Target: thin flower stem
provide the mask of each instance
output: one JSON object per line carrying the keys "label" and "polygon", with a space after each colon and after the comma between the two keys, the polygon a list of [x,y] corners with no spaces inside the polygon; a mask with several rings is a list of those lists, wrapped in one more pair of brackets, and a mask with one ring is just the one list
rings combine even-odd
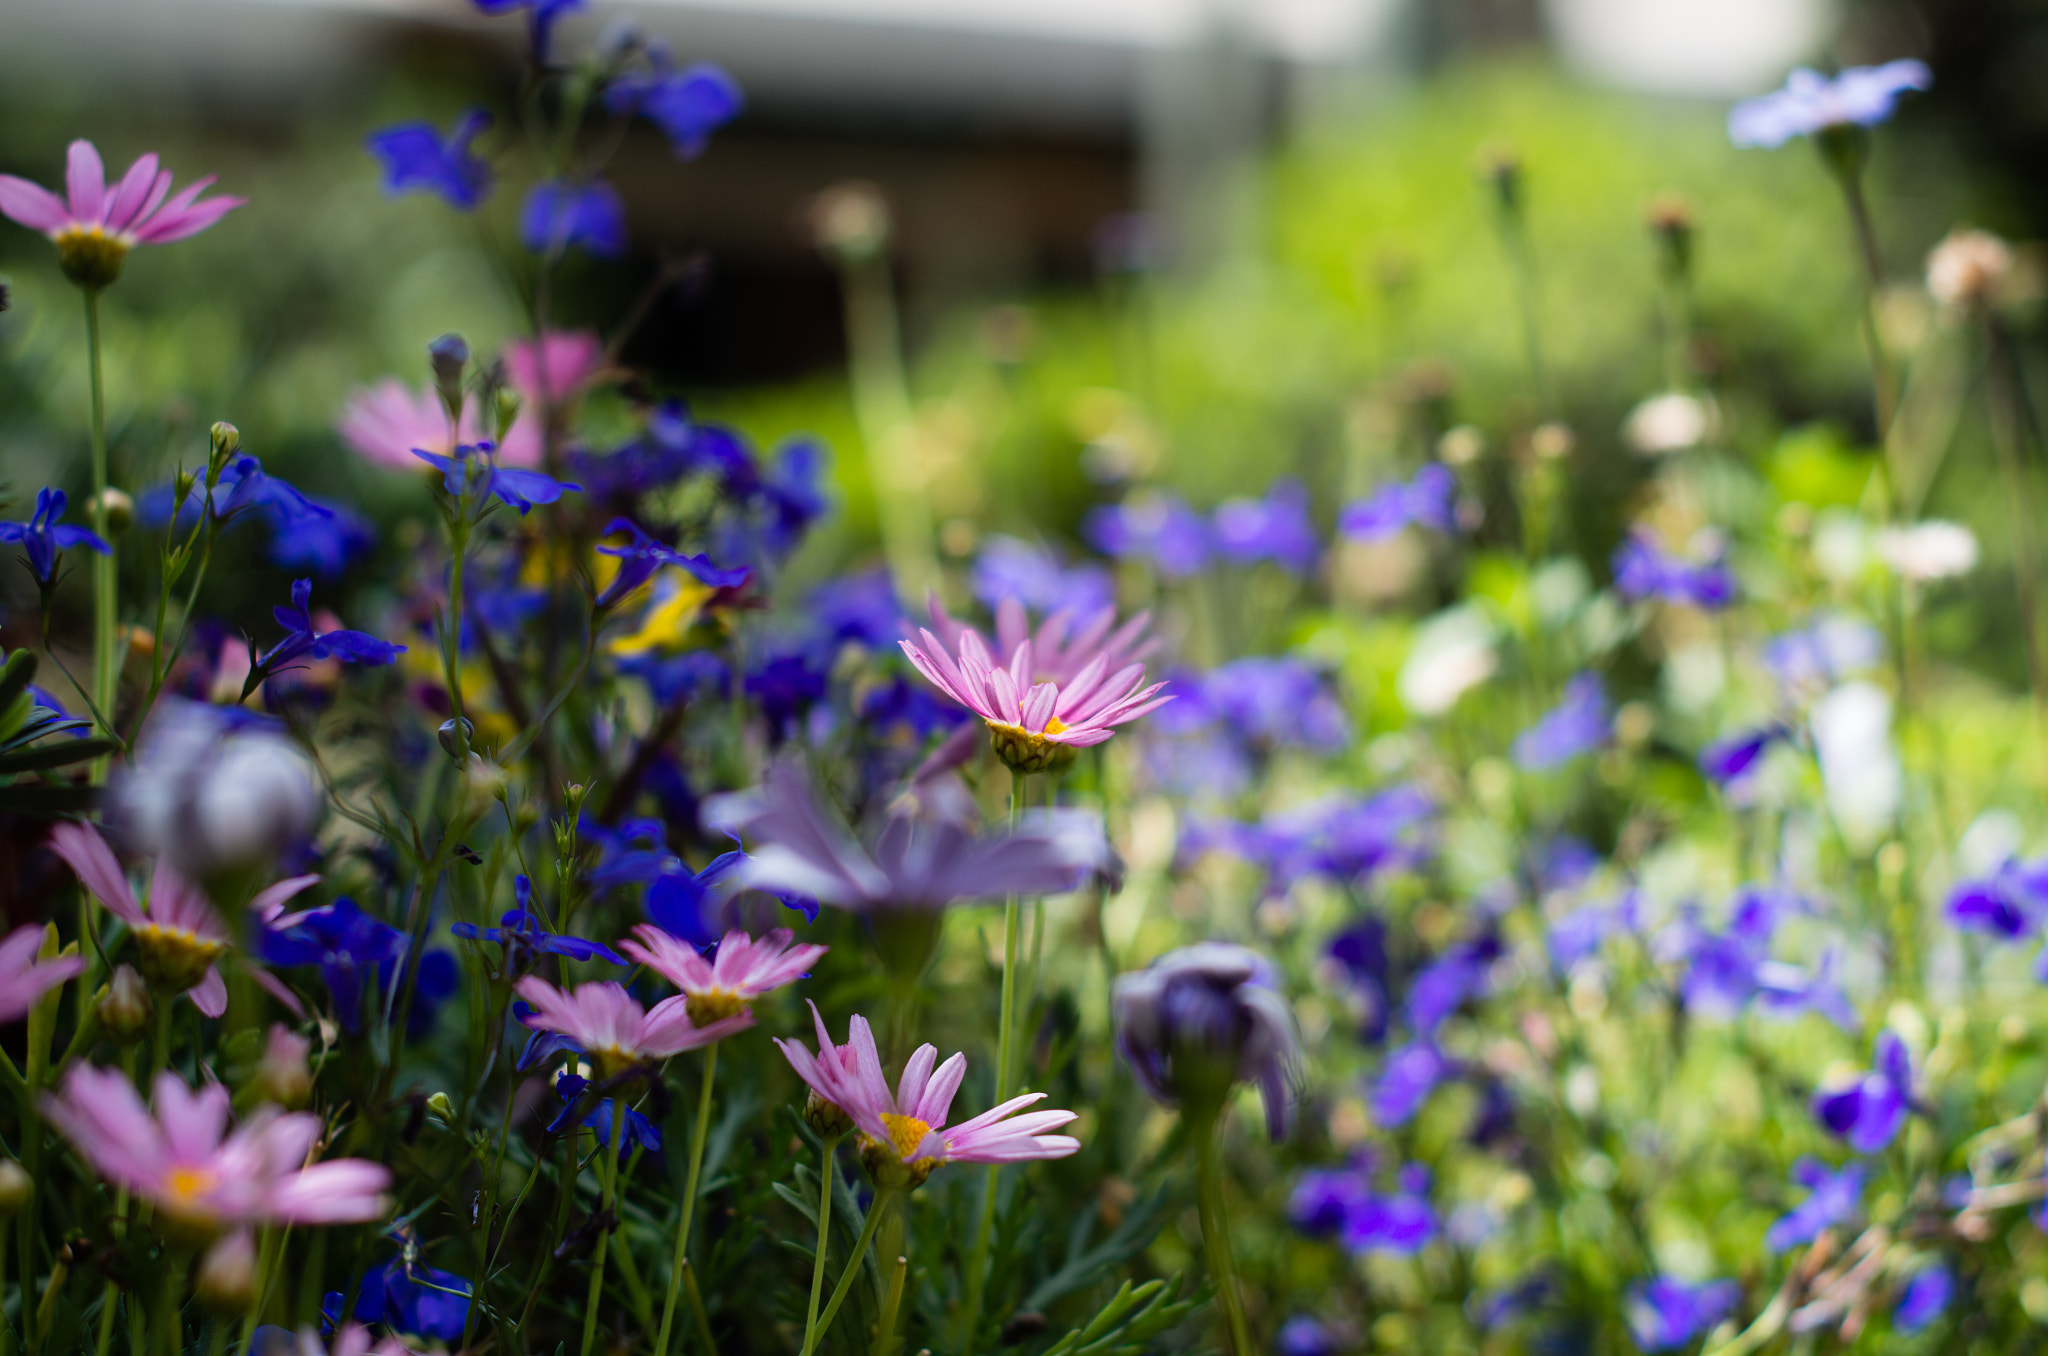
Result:
{"label": "thin flower stem", "polygon": [[1873,379],[1874,411],[1877,423],[1877,441],[1881,447],[1886,443],[1896,404],[1893,376],[1877,324],[1876,305],[1882,282],[1882,258],[1862,182],[1860,164],[1840,168],[1836,173],[1857,243],[1862,285],[1862,327]]}
{"label": "thin flower stem", "polygon": [[1196,1156],[1198,1207],[1206,1259],[1225,1311],[1235,1356],[1256,1356],[1257,1349],[1252,1345],[1230,1249],[1222,1193],[1221,1169],[1218,1148],[1222,1117],[1213,1115],[1194,1126],[1192,1137]]}
{"label": "thin flower stem", "polygon": [[718,1048],[716,1043],[706,1047],[705,1064],[685,1186],[674,1248],[674,1265],[664,1301],[663,1313],[654,1350],[657,1356],[667,1356],[678,1297],[683,1283],[687,1254],[687,1244],[692,1223],[709,1123]]}
{"label": "thin flower stem", "polygon": [[883,1188],[878,1193],[868,1213],[861,1232],[815,1330],[807,1334],[800,1356],[811,1356],[824,1337],[860,1270],[868,1248],[883,1218],[894,1204],[897,1192]]}
{"label": "thin flower stem", "polygon": [[[102,356],[97,289],[84,290],[88,346],[90,383],[90,451],[94,496],[90,510],[93,530],[108,547],[107,553],[93,555],[94,621],[94,702],[106,734],[112,736],[118,675],[115,665],[117,585],[115,542],[108,525],[106,496],[109,480],[104,408]],[[92,781],[103,783],[110,758],[104,755],[93,764]]]}
{"label": "thin flower stem", "polygon": [[829,1232],[836,1174],[836,1148],[842,1137],[835,1135],[825,1140],[821,1164],[821,1191],[817,1222],[817,1242],[812,1283],[807,1312],[804,1346],[808,1349],[815,1329],[823,1287],[823,1279],[830,1238]]}
{"label": "thin flower stem", "polygon": [[[274,1285],[281,1255],[290,1229],[280,1230],[265,1229],[260,1236],[258,1253],[259,1259],[257,1278],[256,1301],[245,1315],[240,1336],[239,1349],[248,1352],[271,1289]],[[216,1336],[224,1331],[224,1323],[215,1322]]]}
{"label": "thin flower stem", "polygon": [[615,1198],[618,1172],[618,1159],[626,1117],[623,1098],[614,1095],[612,1131],[602,1170],[603,1186],[599,1216],[600,1231],[593,1258],[581,1350],[584,1356],[589,1356],[593,1349],[602,1296],[611,1226],[610,1215]]}
{"label": "thin flower stem", "polygon": [[878,1322],[876,1339],[871,1349],[871,1356],[887,1356],[898,1347],[894,1335],[907,1272],[907,1256],[899,1254],[896,1258]]}
{"label": "thin flower stem", "polygon": [[[13,1331],[4,1314],[0,1314],[0,1356],[11,1356]],[[0,1288],[4,1288],[6,1276],[7,1231],[0,1227]],[[96,1356],[104,1356],[107,1341],[104,1321]],[[111,1306],[115,1292],[111,1280],[108,1286],[107,1304]]]}

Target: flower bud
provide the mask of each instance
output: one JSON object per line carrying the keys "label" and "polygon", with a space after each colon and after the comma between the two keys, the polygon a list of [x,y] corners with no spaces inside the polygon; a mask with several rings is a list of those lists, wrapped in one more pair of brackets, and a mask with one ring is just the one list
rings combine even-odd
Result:
{"label": "flower bud", "polygon": [[444,1091],[436,1091],[427,1100],[426,1105],[427,1111],[445,1123],[453,1125],[455,1117],[455,1109],[452,1101]]}
{"label": "flower bud", "polygon": [[108,487],[96,496],[100,510],[105,513],[105,525],[108,532],[117,535],[126,531],[134,520],[134,501],[128,494],[116,488]]}
{"label": "flower bud", "polygon": [[220,421],[212,425],[210,431],[209,484],[218,479],[219,473],[240,450],[240,437],[238,429],[231,423]]}
{"label": "flower bud", "polygon": [[34,1185],[32,1179],[19,1163],[11,1159],[0,1159],[0,1220],[11,1219],[27,1206],[33,1195]]}
{"label": "flower bud", "polygon": [[1654,199],[1647,210],[1646,219],[1658,248],[1661,265],[1667,276],[1675,280],[1682,280],[1690,275],[1695,213],[1690,201],[1677,193],[1663,193]]}
{"label": "flower bud", "polygon": [[97,1004],[98,1018],[103,1031],[121,1044],[132,1044],[141,1039],[149,1028],[153,1015],[153,1002],[146,982],[134,966],[124,963],[116,968],[108,983],[100,991]]}
{"label": "flower bud", "polygon": [[458,416],[463,402],[463,383],[470,352],[466,339],[458,333],[450,332],[440,336],[427,345],[434,382],[443,402],[453,417]]}
{"label": "flower bud", "polygon": [[500,386],[494,393],[494,405],[497,442],[502,446],[522,407],[522,401],[518,392],[509,386]]}
{"label": "flower bud", "polygon": [[1112,1005],[1119,1049],[1149,1092],[1162,1101],[1179,1102],[1200,1118],[1218,1115],[1234,1082],[1256,1081],[1264,1098],[1270,1135],[1279,1139],[1291,1120],[1288,1080],[1298,1058],[1299,1038],[1288,1004],[1272,986],[1272,968],[1262,957],[1242,946],[1205,941],[1163,956],[1145,971],[1119,976],[1113,989]]}
{"label": "flower bud", "polygon": [[444,752],[451,757],[457,757],[461,749],[473,742],[475,730],[473,723],[465,718],[451,717],[438,727],[437,739]]}
{"label": "flower bud", "polygon": [[253,1236],[246,1230],[236,1230],[215,1242],[202,1257],[194,1275],[194,1295],[206,1308],[220,1315],[244,1314],[256,1303],[257,1259]]}
{"label": "flower bud", "polygon": [[810,215],[814,239],[821,250],[843,264],[875,259],[886,251],[892,230],[892,217],[887,201],[876,184],[855,180],[828,188],[815,199]]}
{"label": "flower bud", "polygon": [[311,1041],[294,1033],[282,1024],[272,1024],[264,1053],[256,1065],[250,1086],[258,1097],[294,1109],[302,1106],[310,1099],[313,1079],[308,1060]]}
{"label": "flower bud", "polygon": [[822,1138],[829,1140],[841,1137],[853,1130],[853,1122],[846,1112],[836,1104],[820,1096],[814,1089],[808,1093],[802,1113],[804,1123]]}

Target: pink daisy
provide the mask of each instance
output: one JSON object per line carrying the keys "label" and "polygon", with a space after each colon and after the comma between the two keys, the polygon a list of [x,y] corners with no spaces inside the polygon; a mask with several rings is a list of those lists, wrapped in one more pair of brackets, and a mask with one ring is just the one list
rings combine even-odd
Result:
{"label": "pink daisy", "polygon": [[706,1046],[752,1026],[755,1018],[746,1009],[701,1027],[692,1022],[684,996],[673,997],[644,1010],[617,982],[588,982],[566,992],[533,975],[521,980],[515,990],[535,1010],[524,1019],[530,1028],[556,1034],[591,1057],[601,1078],[612,1078],[636,1065]]}
{"label": "pink daisy", "polygon": [[[1027,639],[1033,642],[1031,681],[1069,685],[1099,654],[1110,669],[1143,662],[1161,646],[1158,638],[1147,636],[1151,613],[1143,611],[1117,627],[1115,608],[1105,606],[1077,625],[1073,613],[1063,610],[1047,614],[1034,633],[1023,605],[1013,597],[997,603],[995,623],[995,653],[1012,654]],[[948,650],[957,651],[962,635],[970,628],[947,613],[935,595],[928,601],[934,629]]]}
{"label": "pink daisy", "polygon": [[1172,698],[1159,695],[1165,683],[1144,686],[1143,663],[1130,663],[1111,674],[1109,652],[1100,650],[1069,681],[1035,680],[1034,642],[1028,638],[1014,647],[1008,666],[999,668],[978,632],[964,627],[957,640],[957,660],[930,630],[919,630],[922,646],[905,639],[900,645],[918,671],[947,695],[984,719],[999,757],[1016,772],[1060,771],[1071,763],[1078,749],[1111,739],[1115,727],[1146,715]]}
{"label": "pink daisy", "polygon": [[194,1232],[206,1234],[240,1225],[354,1223],[375,1220],[385,1212],[391,1176],[387,1168],[360,1158],[308,1164],[322,1137],[320,1117],[263,1107],[230,1133],[230,1095],[223,1086],[209,1082],[194,1092],[173,1072],[160,1073],[154,1087],[153,1116],[123,1072],[80,1064],[68,1072],[60,1095],[42,1097],[42,1112],[107,1180],[155,1204],[160,1212]]}
{"label": "pink daisy", "polygon": [[222,195],[200,201],[199,194],[215,181],[209,175],[168,198],[174,175],[158,168],[158,158],[153,152],[137,158],[116,186],[107,187],[102,159],[92,143],[81,139],[69,146],[65,198],[16,176],[0,175],[0,213],[49,237],[58,247],[60,266],[75,283],[95,291],[117,280],[128,251],[136,245],[166,243],[190,237],[209,227],[246,200]]}
{"label": "pink daisy", "polygon": [[839,1107],[862,1134],[863,1158],[880,1184],[896,1188],[919,1186],[942,1162],[1003,1163],[1063,1157],[1079,1151],[1074,1137],[1047,1133],[1075,1121],[1076,1113],[1060,1110],[1014,1114],[1044,1098],[1044,1093],[1025,1093],[957,1125],[947,1126],[946,1119],[966,1071],[966,1057],[958,1052],[939,1065],[935,1046],[924,1044],[910,1057],[892,1094],[868,1024],[859,1014],[851,1018],[848,1046],[835,1047],[814,1002],[811,1006],[820,1051],[815,1056],[799,1040],[776,1040],[791,1065],[819,1097]]}
{"label": "pink daisy", "polygon": [[0,1024],[12,1023],[25,1017],[46,992],[82,972],[86,963],[82,955],[45,960],[38,958],[46,936],[44,927],[34,924],[25,924],[0,940]]}
{"label": "pink daisy", "polygon": [[[232,945],[232,935],[202,889],[160,859],[155,868],[146,905],[137,898],[111,848],[92,824],[65,822],[52,829],[49,844],[53,852],[71,866],[86,890],[111,912],[129,924],[137,943],[139,968],[156,988],[186,993],[205,1016],[218,1017],[225,1013],[227,992],[216,962]],[[262,919],[276,919],[284,902],[321,879],[318,875],[304,875],[280,881],[257,893],[248,906]],[[251,975],[268,982],[267,975],[250,966]]]}
{"label": "pink daisy", "polygon": [[716,948],[715,959],[707,961],[697,949],[650,923],[635,928],[635,937],[619,943],[621,952],[663,976],[683,992],[691,1022],[706,1025],[747,1011],[752,999],[801,978],[829,948],[815,944],[794,945],[791,929],[775,929],[756,941],[739,928],[727,932]]}
{"label": "pink daisy", "polygon": [[584,330],[572,331],[549,330],[538,343],[530,339],[508,343],[503,356],[511,382],[529,402],[538,403],[544,390],[552,404],[561,405],[580,393],[604,367],[604,344],[596,333]]}
{"label": "pink daisy", "polygon": [[[396,378],[387,378],[373,386],[358,391],[345,406],[337,426],[344,443],[370,461],[394,469],[417,472],[424,466],[413,454],[414,448],[451,457],[456,442],[450,438],[447,415],[438,394],[430,387],[415,390]],[[523,468],[538,465],[542,450],[533,417],[523,410],[496,452],[500,464]],[[495,426],[486,428],[473,401],[464,410],[458,437],[463,446],[495,438]]]}

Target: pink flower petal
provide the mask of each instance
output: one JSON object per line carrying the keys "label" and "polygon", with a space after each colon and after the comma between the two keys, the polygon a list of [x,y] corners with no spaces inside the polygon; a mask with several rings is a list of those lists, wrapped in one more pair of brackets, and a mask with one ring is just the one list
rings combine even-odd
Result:
{"label": "pink flower petal", "polygon": [[123,232],[139,217],[141,209],[156,182],[158,174],[158,157],[153,153],[146,153],[133,163],[107,200],[105,211],[106,228],[113,233]]}
{"label": "pink flower petal", "polygon": [[217,1019],[225,1013],[227,1006],[227,990],[217,965],[209,967],[199,984],[186,991],[186,995],[204,1016]]}
{"label": "pink flower petal", "polygon": [[71,222],[71,214],[64,200],[38,185],[16,176],[0,175],[0,213],[30,229],[53,236]]}
{"label": "pink flower petal", "polygon": [[49,844],[53,852],[69,865],[89,892],[114,914],[131,924],[139,925],[147,921],[112,851],[95,827],[84,823],[62,823],[52,829]]}
{"label": "pink flower petal", "polygon": [[96,225],[102,222],[105,203],[105,183],[103,162],[95,147],[88,141],[81,139],[69,144],[67,159],[67,192],[72,216],[81,222]]}

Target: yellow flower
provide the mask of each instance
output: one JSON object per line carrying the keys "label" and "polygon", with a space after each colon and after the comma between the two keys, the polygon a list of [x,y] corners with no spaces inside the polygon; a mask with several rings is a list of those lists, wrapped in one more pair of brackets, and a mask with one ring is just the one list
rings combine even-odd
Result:
{"label": "yellow flower", "polygon": [[612,641],[608,647],[612,653],[622,656],[640,654],[656,648],[680,649],[689,646],[689,634],[700,620],[704,604],[716,591],[680,570],[668,567],[657,574],[653,586],[658,598],[643,617],[638,631]]}

